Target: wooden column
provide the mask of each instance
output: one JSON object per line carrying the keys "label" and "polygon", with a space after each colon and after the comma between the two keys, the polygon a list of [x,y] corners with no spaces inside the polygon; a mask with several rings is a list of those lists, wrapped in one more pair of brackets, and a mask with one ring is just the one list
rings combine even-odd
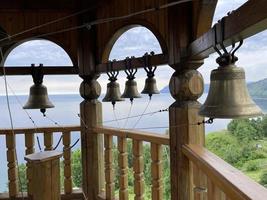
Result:
{"label": "wooden column", "polygon": [[45,149],[43,150],[48,151],[53,150],[53,132],[49,132],[51,131],[47,132],[44,132],[44,143]]}
{"label": "wooden column", "polygon": [[32,192],[31,199],[34,200],[59,200],[61,199],[60,192],[60,158],[63,154],[61,152],[51,151],[43,151],[45,152],[36,153],[25,156],[25,160],[32,166],[32,183],[31,181]]}
{"label": "wooden column", "polygon": [[134,180],[134,191],[135,195],[134,199],[137,200],[144,200],[144,191],[145,187],[144,180],[144,172],[143,174],[144,169],[143,150],[143,142],[138,140],[133,140],[133,162]]}
{"label": "wooden column", "polygon": [[61,134],[63,134],[63,142],[64,148],[63,146],[64,169],[64,190],[65,194],[71,194],[72,192],[72,177],[71,160],[71,148],[70,150],[71,138],[70,131],[65,131]]}
{"label": "wooden column", "polygon": [[11,132],[10,132],[6,134],[6,141],[7,153],[7,157],[8,165],[7,163],[8,169],[8,182],[9,194],[10,198],[13,198],[17,196],[18,194],[19,189],[18,180],[18,170],[17,166],[16,149],[16,140],[15,135]]}
{"label": "wooden column", "polygon": [[163,178],[162,167],[162,146],[158,144],[152,143],[151,144],[151,157],[152,161],[151,166],[152,187],[152,200],[162,200],[163,198],[163,181],[162,176]]}
{"label": "wooden column", "polygon": [[119,152],[118,157],[119,175],[120,173],[119,182],[119,188],[120,186],[119,193],[119,199],[122,200],[128,200],[129,196],[128,191],[128,162],[127,143],[127,138],[123,137],[118,137],[118,150]]}
{"label": "wooden column", "polygon": [[106,200],[114,200],[115,198],[115,189],[114,178],[113,159],[113,154],[112,150],[113,146],[113,137],[110,135],[105,135],[104,138],[105,156],[105,172],[106,188]]}
{"label": "wooden column", "polygon": [[104,164],[103,141],[103,135],[97,134],[93,132],[91,128],[97,126],[102,125],[102,106],[101,102],[97,100],[101,92],[101,88],[99,84],[94,77],[86,76],[81,76],[84,80],[81,84],[80,89],[80,93],[84,100],[80,105],[81,121],[82,130],[81,131],[81,144],[83,177],[83,188],[84,192],[89,200],[95,200],[100,193],[104,188]]}
{"label": "wooden column", "polygon": [[170,90],[171,94],[176,101],[170,106],[169,110],[170,132],[170,155],[171,161],[171,200],[188,200],[193,199],[193,191],[192,174],[193,176],[192,168],[188,159],[182,152],[182,146],[189,143],[200,144],[202,145],[204,142],[204,132],[203,125],[197,125],[198,122],[202,122],[203,118],[198,115],[200,104],[197,100],[203,93],[203,79],[200,73],[195,70],[189,70],[181,72],[175,72],[172,77],[170,81]]}
{"label": "wooden column", "polygon": [[[25,151],[25,155],[28,155],[34,153],[35,151],[34,145],[35,145],[34,137],[34,133],[33,131],[29,131],[25,133],[25,145],[26,149]],[[31,182],[32,182],[32,167],[30,163],[27,163],[26,166],[27,166],[26,170],[27,180],[27,188],[28,196],[31,197],[32,197],[33,190]]]}

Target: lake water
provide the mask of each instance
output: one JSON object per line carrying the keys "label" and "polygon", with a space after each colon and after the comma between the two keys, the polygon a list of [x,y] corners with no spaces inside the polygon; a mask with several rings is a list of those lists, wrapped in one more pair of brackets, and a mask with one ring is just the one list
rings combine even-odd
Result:
{"label": "lake water", "polygon": [[[78,117],[79,109],[79,105],[82,99],[78,94],[76,95],[50,95],[50,99],[54,104],[56,108],[47,110],[47,116],[58,123],[60,126],[71,125],[78,125],[80,120]],[[18,100],[23,104],[27,101],[27,96],[18,96],[17,99],[12,95],[10,98],[11,111],[14,123],[14,127],[34,127],[32,123],[23,109]],[[168,127],[168,112],[162,112],[149,115],[143,116],[135,128],[152,127]],[[6,191],[7,177],[6,146],[4,136],[0,136],[0,160],[1,158],[0,167],[0,192]],[[174,102],[170,94],[162,94],[153,96],[148,108],[146,112],[152,112],[167,108]],[[6,98],[0,95],[0,129],[5,128],[9,128],[10,124],[6,102]],[[46,126],[56,126],[51,120],[44,118],[40,112],[36,110],[28,110],[28,112],[35,122],[37,127]],[[144,110],[148,103],[148,97],[144,95],[144,98],[135,100],[132,107],[130,116],[141,114]],[[123,118],[128,116],[130,108],[130,104],[129,101],[125,101],[116,104],[115,114],[118,119]],[[215,131],[225,129],[229,121],[230,120],[215,120],[212,125],[206,125],[206,133]],[[23,162],[25,147],[23,134],[16,136],[17,141],[16,146],[18,154],[18,158],[19,164]],[[128,120],[126,125],[126,120],[112,122],[110,123],[105,123],[105,125],[126,128],[132,128],[136,122],[138,118],[133,118]],[[114,115],[111,103],[103,103],[103,120],[105,121],[114,120]],[[267,99],[255,99],[258,105],[266,112],[267,110]],[[145,131],[151,131],[160,134],[164,134],[167,128],[157,129],[152,129],[154,128]],[[72,142],[79,138],[79,133],[72,134]],[[55,133],[54,144],[55,144],[60,136],[60,134]],[[200,102],[203,102],[207,95],[203,95],[200,99]],[[42,135],[40,133],[40,140],[43,145]],[[79,144],[74,148],[79,148],[81,144]],[[62,150],[62,145],[57,148]],[[36,150],[38,149],[36,145]]]}

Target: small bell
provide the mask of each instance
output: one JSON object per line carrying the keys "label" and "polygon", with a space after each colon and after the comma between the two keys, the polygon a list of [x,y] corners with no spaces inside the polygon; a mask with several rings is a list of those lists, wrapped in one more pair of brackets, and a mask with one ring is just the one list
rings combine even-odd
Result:
{"label": "small bell", "polygon": [[129,98],[131,101],[132,102],[134,98],[141,98],[141,96],[137,89],[137,82],[134,80],[127,80],[125,84],[125,88],[124,92],[121,97],[124,98]]}
{"label": "small bell", "polygon": [[137,69],[135,69],[135,70],[131,68],[131,62],[129,58],[126,58],[126,64],[127,70],[126,68],[125,72],[127,75],[127,79],[128,79],[125,84],[125,88],[123,94],[120,96],[123,98],[129,98],[132,104],[134,98],[141,98],[141,96],[139,92],[138,91],[137,86],[137,82],[133,79],[135,79],[135,74],[137,73]]}
{"label": "small bell", "polygon": [[[156,67],[155,65],[153,69],[153,67],[149,66],[149,56],[147,53],[143,56],[144,60],[144,63],[146,67],[144,68],[147,73],[148,78],[146,78],[145,82],[145,86],[142,92],[140,93],[144,94],[148,94],[150,98],[150,100],[153,94],[158,94],[160,93],[157,87],[156,83],[156,79],[154,77],[154,73],[156,69]],[[155,53],[151,52],[152,55]]]}
{"label": "small bell", "polygon": [[[113,106],[114,109],[115,107],[115,103],[118,101],[124,101],[123,97],[122,99],[121,96],[121,95],[119,83],[116,82],[117,78],[117,77],[119,73],[118,71],[113,71],[113,63],[110,61],[109,60],[107,67],[107,74],[109,78],[110,83],[107,84],[107,91],[105,96],[102,101],[105,102],[111,102]],[[111,72],[108,71],[111,70]]]}
{"label": "small bell", "polygon": [[32,75],[34,83],[35,84],[31,86],[30,91],[29,97],[27,102],[23,107],[23,109],[40,109],[40,111],[44,114],[47,108],[53,108],[54,106],[51,102],[48,97],[47,88],[42,84],[43,80],[42,65],[41,65],[38,67],[34,67],[34,65],[32,65]]}
{"label": "small bell", "polygon": [[248,91],[245,80],[245,73],[243,69],[235,65],[235,61],[237,61],[237,57],[233,57],[235,55],[225,54],[219,57],[216,61],[220,66],[216,69],[211,72],[211,79],[209,92],[205,103],[201,106],[199,114],[206,117],[215,118],[243,118],[254,117],[262,115],[262,111],[255,103],[251,98]]}

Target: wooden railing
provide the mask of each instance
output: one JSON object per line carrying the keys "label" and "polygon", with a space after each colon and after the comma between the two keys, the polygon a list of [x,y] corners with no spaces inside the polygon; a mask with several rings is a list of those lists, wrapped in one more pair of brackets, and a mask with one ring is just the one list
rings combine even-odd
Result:
{"label": "wooden railing", "polygon": [[241,172],[227,163],[217,156],[210,152],[206,149],[198,145],[194,145],[185,145],[183,148],[183,152],[192,162],[193,187],[193,191],[194,199],[222,200],[267,200],[267,189],[252,180],[245,175]]}
{"label": "wooden railing", "polygon": [[[76,132],[80,132],[80,126],[72,126],[70,127],[58,127],[32,128],[15,129],[13,133],[10,129],[4,129],[0,130],[0,135],[5,136],[6,140],[7,155],[8,177],[8,194],[0,194],[0,199],[2,200],[14,198],[19,199],[23,196],[27,198],[27,192],[23,195],[19,190],[19,182],[17,165],[16,150],[16,134],[24,135],[25,141],[25,155],[27,155],[35,152],[35,134],[43,134],[44,149],[45,151],[53,149],[53,139],[54,133],[60,133],[62,137],[63,148],[64,178],[64,191],[62,194],[62,199],[66,199],[83,198],[83,195],[81,191],[77,190],[74,191],[72,185],[72,180],[71,157],[71,151],[70,147],[71,143],[71,133]],[[31,166],[27,164],[26,175],[29,187],[32,175],[31,172]],[[28,193],[32,193],[32,188],[28,187]]]}
{"label": "wooden railing", "polygon": [[169,137],[165,135],[162,135],[139,131],[123,130],[107,127],[98,127],[93,129],[93,132],[101,134],[104,134],[105,162],[105,181],[106,179],[105,188],[105,193],[99,197],[102,199],[111,200],[115,200],[114,181],[114,172],[113,159],[112,150],[114,148],[113,141],[115,136],[117,140],[118,157],[119,179],[119,200],[129,200],[128,183],[128,162],[127,143],[127,139],[131,140],[132,144],[133,159],[133,163],[134,191],[135,200],[141,200],[145,199],[145,192],[144,169],[143,146],[144,142],[150,143],[151,167],[151,177],[152,181],[151,186],[151,191],[152,193],[151,198],[154,200],[163,200],[163,181],[162,156],[163,152],[162,147],[164,145],[169,145]]}
{"label": "wooden railing", "polygon": [[[134,195],[136,200],[140,200],[145,199],[144,160],[143,155],[143,147],[144,143],[150,143],[151,167],[151,200],[163,200],[163,175],[162,156],[163,152],[162,147],[169,144],[169,140],[168,136],[139,131],[121,130],[115,128],[103,127],[96,127],[92,129],[95,134],[104,134],[105,176],[105,188],[103,188],[103,194],[99,194],[99,200],[115,200],[115,178],[118,178],[119,185],[118,200],[129,200],[128,181],[128,161],[127,142],[131,141],[132,145],[133,159]],[[189,144],[183,146],[183,153],[190,161],[191,176],[190,199],[199,200],[265,200],[267,196],[267,190],[262,186],[253,181],[218,157],[203,147],[197,145]],[[81,130],[79,126],[72,127],[54,127],[34,129],[18,129],[14,130],[15,135],[9,130],[0,130],[0,136],[4,135],[6,139],[8,170],[8,180],[9,194],[0,194],[0,200],[21,199],[21,195],[18,190],[18,177],[16,161],[15,146],[15,136],[18,134],[24,134],[25,138],[25,154],[29,154],[35,152],[34,134],[38,133],[42,133],[44,137],[44,146],[45,150],[49,150],[53,149],[53,136],[56,131],[62,133],[64,173],[64,191],[62,194],[62,199],[84,199],[83,194],[81,190],[73,190],[72,183],[71,154],[70,146],[73,141],[71,141],[71,133]],[[118,160],[119,175],[115,177],[115,172],[114,159]],[[31,166],[27,165],[27,179],[31,182]],[[118,157],[115,159],[113,151],[116,147],[118,152]],[[25,193],[23,198],[27,199],[27,194]],[[30,187],[27,192],[32,192]],[[113,144],[117,142],[117,146]]]}

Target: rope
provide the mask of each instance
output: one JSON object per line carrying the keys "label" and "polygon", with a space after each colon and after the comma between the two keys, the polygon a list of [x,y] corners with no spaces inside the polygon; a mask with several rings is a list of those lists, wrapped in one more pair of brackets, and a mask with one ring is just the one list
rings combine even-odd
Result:
{"label": "rope", "polygon": [[[12,132],[12,137],[15,137],[14,128],[13,119],[11,110],[10,105],[9,95],[8,90],[6,74],[4,66],[3,68],[3,73],[5,89],[7,105],[8,109],[9,116],[11,129],[12,129],[11,134]],[[18,178],[19,182],[21,195],[23,200],[24,200],[24,196],[22,188],[22,184],[21,179],[19,175],[20,173],[18,161],[17,152],[15,147],[15,154],[17,170],[18,174]],[[1,46],[0,49],[1,60],[3,60],[4,57],[3,54]]]}
{"label": "rope", "polygon": [[150,104],[151,100],[150,98],[144,110],[134,125],[133,128],[134,129],[137,125],[144,115]]}
{"label": "rope", "polygon": [[133,104],[131,102],[130,107],[128,114],[126,118],[126,120],[124,124],[123,129],[127,126],[128,120],[131,113]]}

